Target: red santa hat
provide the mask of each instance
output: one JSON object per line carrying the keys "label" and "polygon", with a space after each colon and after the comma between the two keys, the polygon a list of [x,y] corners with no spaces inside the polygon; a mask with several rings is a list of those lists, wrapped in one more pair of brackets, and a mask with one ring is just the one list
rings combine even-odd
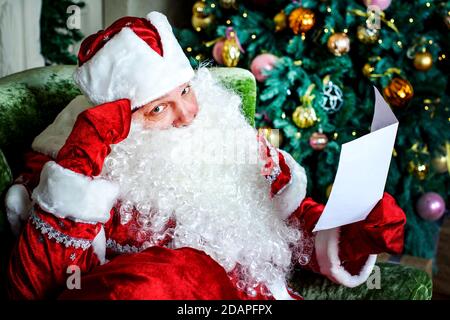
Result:
{"label": "red santa hat", "polygon": [[95,105],[122,99],[130,99],[132,109],[136,109],[165,94],[182,84],[190,80],[194,75],[194,71],[173,33],[172,28],[165,15],[158,12],[150,12],[146,18],[126,17],[119,19],[109,27],[87,38],[82,42],[78,56],[79,64],[74,75],[74,79],[84,93]]}

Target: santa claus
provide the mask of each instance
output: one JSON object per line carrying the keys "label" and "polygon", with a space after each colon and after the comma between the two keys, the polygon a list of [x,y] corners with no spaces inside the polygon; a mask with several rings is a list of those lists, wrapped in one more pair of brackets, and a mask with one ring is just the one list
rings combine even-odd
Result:
{"label": "santa claus", "polygon": [[[272,146],[257,135],[256,130],[248,124],[240,109],[241,99],[237,94],[223,87],[206,67],[194,72],[177,41],[165,16],[153,11],[145,18],[125,17],[83,41],[74,78],[84,95],[74,99],[34,141],[27,157],[26,169],[7,193],[6,202],[10,223],[19,235],[8,269],[10,297],[18,299],[64,298],[91,299],[292,299],[301,297],[287,286],[290,273],[297,266],[318,272],[338,283],[351,287],[361,285],[370,275],[378,252],[401,253],[405,215],[387,193],[364,221],[326,231],[312,232],[324,206],[305,196],[307,183],[304,169],[287,153]],[[75,267],[81,271],[80,288],[69,290],[65,284]]]}

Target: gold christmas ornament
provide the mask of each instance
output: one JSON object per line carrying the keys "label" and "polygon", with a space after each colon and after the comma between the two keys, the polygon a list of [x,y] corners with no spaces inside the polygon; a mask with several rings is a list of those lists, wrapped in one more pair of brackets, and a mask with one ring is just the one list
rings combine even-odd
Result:
{"label": "gold christmas ornament", "polygon": [[377,29],[370,29],[364,26],[359,26],[357,29],[357,36],[358,40],[365,44],[372,44],[376,42],[378,40],[379,36],[379,30]]}
{"label": "gold christmas ornament", "polygon": [[340,56],[349,52],[350,48],[350,40],[347,34],[342,32],[338,32],[340,33],[335,33],[329,37],[328,41],[327,42],[327,46],[330,52],[334,54],[336,56]]}
{"label": "gold christmas ornament", "polygon": [[391,106],[396,107],[402,107],[410,101],[414,94],[413,88],[411,84],[408,80],[396,77],[391,80],[387,87],[383,88],[383,95],[386,100]]}
{"label": "gold christmas ornament", "polygon": [[310,30],[314,26],[315,22],[315,14],[312,10],[304,8],[298,8],[293,10],[289,16],[289,25],[292,30],[296,35],[300,33],[304,33]]}
{"label": "gold christmas ornament", "polygon": [[446,15],[444,18],[444,22],[447,28],[450,29],[450,15]]}
{"label": "gold christmas ornament", "polygon": [[445,155],[439,155],[431,160],[431,164],[434,170],[439,173],[444,173],[448,171],[448,167],[447,158]]}
{"label": "gold christmas ornament", "polygon": [[237,9],[237,5],[236,0],[220,0],[220,6],[225,9],[229,9],[234,8],[232,9]]}
{"label": "gold christmas ornament", "polygon": [[282,11],[275,15],[274,19],[275,27],[275,31],[278,32],[284,30],[287,26],[287,17],[284,11]]}
{"label": "gold christmas ornament", "polygon": [[449,172],[450,174],[450,142],[446,142],[444,147],[441,148],[441,150],[435,153],[435,157],[432,159],[431,164],[434,170],[439,173],[444,173]]}
{"label": "gold christmas ornament", "polygon": [[413,175],[420,180],[424,180],[427,177],[429,169],[429,165],[426,163],[421,161],[415,160],[411,160],[408,164],[408,172]]}
{"label": "gold christmas ornament", "polygon": [[196,31],[201,31],[207,28],[212,24],[214,20],[214,16],[213,15],[203,16],[199,16],[193,15],[191,20],[192,24],[192,25]]}
{"label": "gold christmas ornament", "polygon": [[424,52],[419,52],[415,54],[413,63],[415,68],[420,71],[427,71],[432,67],[433,63],[433,59],[432,54],[426,51]]}
{"label": "gold christmas ornament", "polygon": [[191,22],[194,29],[199,32],[207,28],[212,24],[214,20],[214,16],[211,14],[207,14],[205,13],[206,3],[202,1],[198,1],[194,3],[192,10],[192,14]]}
{"label": "gold christmas ornament", "polygon": [[317,151],[321,151],[322,150],[326,147],[328,143],[328,139],[326,135],[324,133],[320,132],[314,132],[311,136],[309,140],[309,143],[312,149]]}
{"label": "gold christmas ornament", "polygon": [[238,64],[240,56],[240,49],[235,37],[234,36],[230,38],[225,40],[224,43],[222,53],[222,58],[225,66],[230,67],[234,67]]}
{"label": "gold christmas ornament", "polygon": [[313,126],[317,120],[317,117],[315,111],[312,107],[313,106],[298,106],[295,110],[292,115],[292,119],[293,121],[298,127],[303,129],[306,128]]}
{"label": "gold christmas ornament", "polygon": [[366,77],[370,77],[370,76],[373,72],[375,70],[374,66],[369,63],[367,63],[363,66],[362,71],[363,75]]}
{"label": "gold christmas ornament", "polygon": [[279,148],[282,144],[283,140],[283,136],[281,130],[268,127],[263,127],[258,129],[258,133],[266,138],[270,144],[277,148]]}
{"label": "gold christmas ornament", "polygon": [[205,13],[206,3],[202,1],[198,1],[194,3],[192,10],[192,14],[195,16],[199,17],[201,16],[205,17],[208,15],[206,14]]}
{"label": "gold christmas ornament", "polygon": [[295,124],[300,128],[307,128],[313,126],[317,120],[317,117],[314,109],[312,106],[312,102],[315,97],[312,93],[313,89],[315,88],[315,84],[310,84],[307,89],[304,95],[300,99],[301,105],[296,108],[292,115],[292,119]]}

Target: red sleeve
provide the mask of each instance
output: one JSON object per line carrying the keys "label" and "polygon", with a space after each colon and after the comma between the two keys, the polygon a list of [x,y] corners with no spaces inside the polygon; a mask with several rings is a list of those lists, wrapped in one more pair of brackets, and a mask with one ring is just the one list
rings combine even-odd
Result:
{"label": "red sleeve", "polygon": [[84,176],[58,166],[54,161],[48,161],[49,158],[38,153],[29,153],[27,157],[27,167],[21,179],[30,187],[33,199],[36,203],[32,209],[31,214],[19,236],[11,255],[8,267],[8,294],[13,299],[41,299],[54,297],[66,288],[66,282],[72,274],[69,267],[75,267],[82,273],[89,272],[94,266],[105,262],[106,241],[104,228],[103,224],[110,219],[112,205],[115,199],[116,189],[109,182]]}
{"label": "red sleeve", "polygon": [[308,259],[298,261],[303,267],[326,276],[335,282],[350,287],[355,287],[365,282],[370,275],[376,262],[376,254],[383,252],[397,253],[401,252],[403,245],[404,226],[406,219],[403,211],[389,194],[385,193],[381,200],[364,221],[359,222],[336,228],[316,232],[312,232],[325,206],[309,198],[305,198],[287,221],[293,225],[299,226],[303,233],[303,239],[308,249],[308,243],[311,243]]}
{"label": "red sleeve", "polygon": [[102,258],[97,255],[100,250],[96,246],[104,232],[100,223],[95,224],[75,222],[68,219],[60,219],[43,211],[36,206],[24,229],[21,233],[12,253],[8,267],[8,294],[11,299],[37,299],[54,298],[67,287],[66,282],[73,272],[69,267],[79,268],[80,274],[88,272],[95,266],[101,263]]}
{"label": "red sleeve", "polygon": [[22,172],[16,179],[14,183],[16,184],[20,184],[24,185],[29,193],[30,195],[34,188],[38,185],[41,171],[46,162],[52,160],[52,158],[44,154],[32,150],[25,153],[25,164],[24,168]]}
{"label": "red sleeve", "polygon": [[129,100],[124,99],[110,103],[106,103],[86,110],[79,115],[70,134],[63,147],[59,150],[56,162],[49,158],[35,153],[27,155],[27,168],[19,182],[27,185],[35,204],[31,211],[31,215],[24,230],[21,234],[12,255],[8,271],[9,279],[9,293],[12,298],[40,299],[54,296],[55,292],[62,289],[67,277],[67,268],[72,266],[81,272],[87,272],[93,267],[105,261],[106,243],[104,225],[110,218],[112,209],[117,199],[119,188],[117,183],[96,176],[100,174],[104,159],[110,153],[110,145],[120,142],[128,135],[131,121],[131,109]]}

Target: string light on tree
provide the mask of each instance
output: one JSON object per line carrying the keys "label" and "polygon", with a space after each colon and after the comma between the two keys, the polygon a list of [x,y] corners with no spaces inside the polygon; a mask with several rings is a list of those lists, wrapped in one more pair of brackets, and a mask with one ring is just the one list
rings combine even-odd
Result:
{"label": "string light on tree", "polygon": [[195,58],[198,62],[204,61],[206,58],[206,56],[202,53],[200,53],[196,55]]}
{"label": "string light on tree", "polygon": [[[233,26],[246,52],[241,52],[237,66],[248,69],[255,75],[259,91],[257,108],[256,127],[276,126],[282,134],[284,148],[311,173],[309,191],[324,201],[327,188],[334,179],[336,166],[329,164],[338,161],[340,145],[368,132],[373,111],[372,85],[377,86],[394,111],[401,125],[392,155],[393,162],[386,185],[407,215],[405,248],[410,254],[433,256],[431,237],[436,237],[435,230],[417,216],[415,205],[419,197],[427,191],[442,192],[447,186],[449,155],[445,152],[446,128],[450,123],[450,107],[447,87],[448,51],[447,40],[450,27],[450,10],[446,2],[428,0],[403,3],[398,0],[359,0],[351,4],[341,1],[321,0],[317,1],[295,0],[278,1],[262,0],[235,0],[238,9],[229,8],[228,0],[206,0],[205,15],[214,14],[215,22],[203,32],[180,33],[182,45],[192,64],[196,65],[195,57],[201,53],[211,56],[211,48],[214,59],[225,66],[222,56],[225,37],[208,47],[201,45],[218,36],[225,36],[226,27]],[[415,154],[407,147],[417,141],[422,145],[429,145],[429,155]],[[259,76],[272,67],[272,61],[257,61],[266,53],[279,57],[268,78]],[[318,100],[307,103],[301,98],[311,83],[317,84],[313,92]],[[344,39],[341,47],[336,44],[338,34]],[[332,83],[322,81],[328,73]],[[274,135],[267,129],[268,138]],[[264,113],[269,118],[258,117]],[[313,19],[307,19],[307,12]]]}

